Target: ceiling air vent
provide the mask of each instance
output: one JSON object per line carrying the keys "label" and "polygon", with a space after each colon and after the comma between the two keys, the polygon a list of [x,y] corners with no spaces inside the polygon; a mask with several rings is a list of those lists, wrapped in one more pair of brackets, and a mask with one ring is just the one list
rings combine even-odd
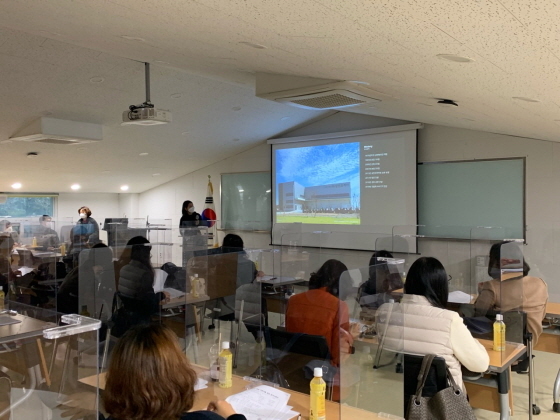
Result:
{"label": "ceiling air vent", "polygon": [[379,102],[381,100],[373,96],[383,96],[359,83],[343,81],[341,82],[328,83],[305,87],[296,87],[292,89],[273,91],[270,88],[257,93],[257,96],[303,108],[316,110],[341,109]]}
{"label": "ceiling air vent", "polygon": [[102,140],[102,126],[98,124],[79,122],[43,117],[38,119],[23,129],[11,136],[9,140],[62,145],[72,145],[95,142]]}

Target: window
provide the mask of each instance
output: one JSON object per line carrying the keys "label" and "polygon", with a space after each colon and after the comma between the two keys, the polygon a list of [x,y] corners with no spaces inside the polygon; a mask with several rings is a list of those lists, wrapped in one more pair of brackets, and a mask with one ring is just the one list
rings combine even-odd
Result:
{"label": "window", "polygon": [[0,218],[8,217],[15,218],[22,218],[36,216],[40,216],[45,214],[53,216],[56,196],[54,195],[7,195],[7,199],[4,203],[0,204]]}

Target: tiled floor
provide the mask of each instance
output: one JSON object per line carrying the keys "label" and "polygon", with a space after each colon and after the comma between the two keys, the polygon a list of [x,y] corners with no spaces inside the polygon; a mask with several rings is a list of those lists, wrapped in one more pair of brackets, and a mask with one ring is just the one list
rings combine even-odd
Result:
{"label": "tiled floor", "polygon": [[[403,375],[395,372],[394,364],[375,370],[362,349],[363,345],[359,342],[356,354],[350,356],[343,366],[343,370],[355,372],[356,368],[360,373],[359,383],[350,388],[347,396],[343,403],[372,411],[402,414],[402,381]],[[535,390],[536,402],[541,410],[541,415],[535,416],[535,420],[560,420],[560,413],[552,412],[552,390],[555,378],[560,368],[560,355],[541,352],[535,352],[535,361],[536,377]],[[253,373],[257,368],[260,357],[259,348],[255,343],[252,335],[242,330],[241,343],[239,348],[237,374],[244,376]],[[514,414],[510,419],[515,420],[528,419],[528,376],[513,373],[512,377],[514,397]],[[208,352],[210,345],[218,341],[218,329],[212,330],[207,330],[207,321],[202,342],[199,346],[199,353],[198,364],[204,365],[208,363]],[[500,414],[476,409],[477,418],[483,420],[498,420]],[[222,339],[229,339],[229,323],[221,323],[221,329]],[[384,362],[389,362],[392,358],[384,354]],[[369,353],[374,356],[376,348],[372,346]],[[192,348],[189,348],[188,353],[192,361],[193,357]],[[343,386],[350,381],[343,378]]]}

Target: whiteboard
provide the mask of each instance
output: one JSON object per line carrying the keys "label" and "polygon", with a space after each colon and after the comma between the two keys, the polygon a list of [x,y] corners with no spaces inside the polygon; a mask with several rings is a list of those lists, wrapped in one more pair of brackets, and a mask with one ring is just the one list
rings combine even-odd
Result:
{"label": "whiteboard", "polygon": [[470,228],[479,226],[490,227],[501,227],[504,238],[491,238],[496,239],[512,238],[525,239],[525,158],[513,158],[509,159],[426,163],[418,164],[418,223],[427,227],[420,228],[418,233],[422,235],[451,238],[469,239]]}
{"label": "whiteboard", "polygon": [[248,172],[246,173],[227,173],[221,174],[221,225],[222,229],[229,230],[270,231],[272,225],[271,218],[272,200],[271,189],[271,176],[270,172]]}

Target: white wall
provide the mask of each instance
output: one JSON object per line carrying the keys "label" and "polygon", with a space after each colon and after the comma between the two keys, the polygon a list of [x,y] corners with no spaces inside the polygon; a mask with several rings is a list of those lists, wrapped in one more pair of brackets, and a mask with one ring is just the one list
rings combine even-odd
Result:
{"label": "white wall", "polygon": [[[510,157],[527,157],[526,188],[526,202],[527,244],[524,248],[526,259],[532,266],[531,274],[543,277],[548,282],[551,299],[560,299],[560,283],[555,281],[556,273],[560,271],[560,259],[556,256],[560,251],[560,197],[558,193],[560,182],[560,143],[551,142],[442,126],[427,125],[419,131],[418,160],[422,162],[484,159]],[[181,215],[181,204],[186,199],[192,200],[198,210],[203,210],[206,193],[207,175],[211,175],[215,187],[214,199],[218,216],[220,218],[219,182],[221,173],[256,171],[270,171],[270,147],[264,144],[252,149],[170,182],[141,194],[139,200],[139,215],[162,218],[171,216],[175,227]],[[419,244],[419,254],[426,256],[437,256],[451,273],[457,276],[461,273],[467,278],[474,271],[471,265],[473,256],[484,253],[489,245],[473,246],[467,241],[421,240]],[[345,113],[338,113],[283,135],[289,137],[403,124],[407,121]],[[270,237],[266,234],[257,234],[241,233],[248,247],[267,247]],[[370,254],[340,251],[339,258],[351,265],[363,260],[366,266]]]}

